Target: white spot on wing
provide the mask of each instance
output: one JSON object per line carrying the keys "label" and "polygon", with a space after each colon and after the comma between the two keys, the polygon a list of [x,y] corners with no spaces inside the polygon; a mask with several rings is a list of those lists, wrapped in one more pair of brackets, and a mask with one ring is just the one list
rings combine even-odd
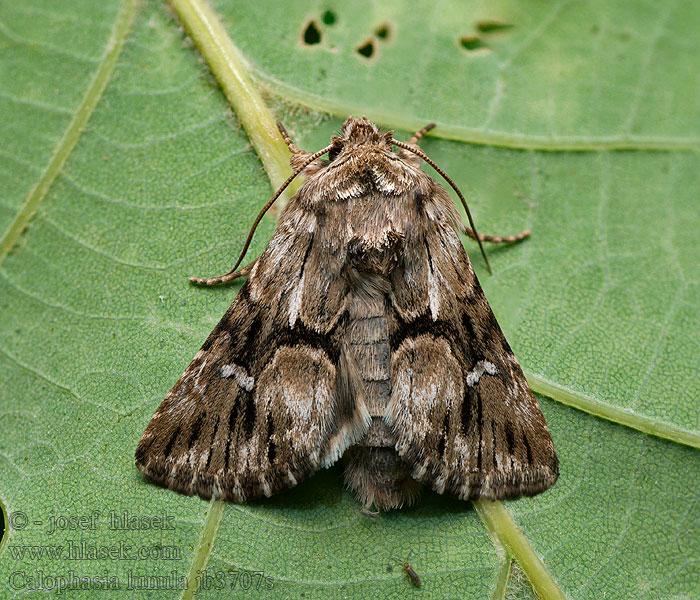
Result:
{"label": "white spot on wing", "polygon": [[439,307],[439,287],[431,266],[428,270],[428,291],[431,314],[433,321],[436,321],[438,317]]}
{"label": "white spot on wing", "polygon": [[467,374],[466,378],[466,382],[468,386],[472,387],[477,384],[484,374],[495,375],[497,372],[497,368],[492,362],[485,360],[481,360],[475,365],[474,369]]}
{"label": "white spot on wing", "polygon": [[245,389],[247,391],[252,391],[255,384],[255,379],[247,374],[246,370],[240,366],[234,363],[228,364],[221,367],[220,372],[221,376],[225,378],[233,377],[241,388]]}
{"label": "white spot on wing", "polygon": [[302,296],[304,288],[304,283],[305,273],[303,273],[296,286],[291,296],[289,308],[289,326],[293,327],[297,319],[298,313],[301,306]]}

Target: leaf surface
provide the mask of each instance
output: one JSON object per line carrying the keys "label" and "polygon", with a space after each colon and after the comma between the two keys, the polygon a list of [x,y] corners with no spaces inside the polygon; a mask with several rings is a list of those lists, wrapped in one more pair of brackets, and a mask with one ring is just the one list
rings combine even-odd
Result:
{"label": "leaf surface", "polygon": [[[0,441],[0,496],[9,524],[0,554],[1,597],[44,598],[67,586],[74,598],[179,598],[193,567],[206,564],[197,598],[366,597],[487,598],[507,592],[501,541],[491,539],[471,504],[426,492],[417,506],[369,520],[343,486],[340,466],[319,473],[292,491],[266,501],[224,505],[188,498],[145,483],[133,465],[133,451],[151,415],[235,296],[238,287],[202,290],[188,286],[187,276],[224,273],[233,263],[256,213],[272,192],[268,178],[223,95],[168,8],[156,2],[53,3],[33,1],[0,4],[1,182],[0,231],[27,214],[25,203],[62,147],[69,149],[13,249],[0,264],[0,410],[6,422]],[[700,594],[700,471],[698,407],[698,211],[700,108],[697,101],[698,9],[692,2],[666,5],[551,3],[442,3],[436,8],[399,3],[354,3],[335,8],[311,2],[265,3],[264,11],[218,1],[214,5],[261,85],[267,86],[269,104],[304,149],[324,146],[347,113],[367,115],[404,137],[431,119],[441,126],[422,146],[465,191],[481,232],[507,235],[530,227],[534,237],[522,244],[490,250],[494,276],[488,276],[472,242],[466,244],[499,322],[535,387],[552,386],[540,401],[561,460],[561,481],[543,496],[506,503],[509,511],[567,598],[691,598]],[[96,104],[73,141],[67,135],[94,88]],[[250,256],[260,253],[275,226],[270,218],[257,231]],[[408,558],[424,582],[420,591],[411,587],[398,561]],[[319,44],[302,43],[310,19],[319,27]],[[104,69],[116,37],[121,42],[112,71]],[[514,583],[511,597],[533,597],[528,587]],[[369,61],[356,50],[372,38],[374,53]],[[102,91],[92,85],[103,71],[109,76]],[[590,415],[609,409],[613,423]],[[110,554],[90,559],[91,548]],[[644,426],[668,439],[645,435]]]}

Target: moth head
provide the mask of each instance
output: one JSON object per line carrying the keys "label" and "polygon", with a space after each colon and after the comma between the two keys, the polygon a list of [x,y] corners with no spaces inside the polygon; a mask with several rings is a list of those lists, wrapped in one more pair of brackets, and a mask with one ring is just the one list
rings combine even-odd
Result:
{"label": "moth head", "polygon": [[351,116],[344,123],[341,130],[341,136],[333,136],[331,139],[332,145],[328,155],[329,160],[333,161],[336,156],[346,149],[356,146],[377,146],[387,150],[391,151],[392,147],[389,141],[392,137],[393,131],[382,132],[377,126],[364,116],[360,118],[356,118]]}

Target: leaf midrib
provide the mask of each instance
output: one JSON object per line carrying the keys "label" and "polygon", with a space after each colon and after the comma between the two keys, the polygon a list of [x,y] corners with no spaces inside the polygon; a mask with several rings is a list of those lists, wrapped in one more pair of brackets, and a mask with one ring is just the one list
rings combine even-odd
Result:
{"label": "leaf midrib", "polygon": [[[137,12],[139,0],[123,0],[102,60],[94,77],[70,124],[45,169],[13,221],[0,239],[0,266],[15,245],[48,193],[72,152],[110,79]],[[521,136],[487,131],[447,124],[438,128],[437,137],[468,143],[520,149],[594,151],[625,149],[667,151],[700,151],[700,137],[674,138],[642,136],[574,137]],[[613,406],[564,388],[537,375],[528,374],[528,381],[533,390],[557,401],[626,426],[680,443],[700,448],[700,433],[686,430],[675,425]],[[247,131],[264,162],[273,184],[278,182],[287,167],[284,151],[280,151],[280,139],[271,131],[269,115],[263,124],[258,118],[264,104],[254,102],[249,105]],[[276,94],[313,109],[345,115],[358,111],[358,107],[328,100],[282,83],[259,71],[255,71],[256,78],[275,90]],[[200,543],[192,563],[189,584],[194,580],[193,573],[206,565],[222,514],[223,503],[213,502],[209,507],[204,521]],[[424,125],[412,119],[377,113],[369,115],[372,119],[406,130],[415,130]],[[508,527],[514,524],[507,510],[499,502],[496,510],[507,527],[491,524],[492,532],[502,544],[508,546]],[[214,42],[214,51],[222,51],[221,45],[211,38],[223,33],[229,46],[237,51],[222,28],[218,32],[204,31]],[[198,0],[170,0],[172,5],[208,7]],[[236,67],[247,76],[249,68],[243,57],[238,53]],[[536,556],[521,533],[524,552]],[[215,73],[231,101],[230,87]],[[254,93],[254,88],[242,86],[236,93]],[[182,598],[191,597],[193,590],[190,584]],[[486,512],[479,510],[480,517],[487,524]],[[191,34],[190,23],[183,19]]]}

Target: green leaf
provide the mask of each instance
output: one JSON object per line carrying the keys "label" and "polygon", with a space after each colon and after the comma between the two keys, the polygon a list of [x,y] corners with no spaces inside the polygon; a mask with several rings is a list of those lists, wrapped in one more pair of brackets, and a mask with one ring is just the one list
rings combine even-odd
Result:
{"label": "green leaf", "polygon": [[[179,598],[198,568],[207,568],[197,598],[473,597],[533,597],[527,585],[509,583],[509,557],[518,559],[543,599],[557,596],[544,588],[534,562],[571,598],[691,598],[700,595],[698,347],[698,211],[700,107],[697,102],[698,7],[691,3],[440,3],[266,3],[263,11],[241,2],[214,4],[274,111],[304,149],[322,148],[347,113],[365,114],[404,135],[434,119],[440,126],[422,147],[466,192],[481,232],[501,234],[531,228],[534,236],[523,244],[489,250],[495,276],[488,276],[474,244],[467,245],[490,302],[534,388],[551,396],[539,398],[561,460],[561,480],[542,496],[484,508],[485,528],[472,504],[426,492],[416,506],[368,520],[342,485],[341,467],[322,471],[293,490],[265,501],[234,505],[188,498],[146,483],[133,466],[133,451],[152,413],[235,296],[236,289],[196,289],[187,284],[187,276],[217,274],[231,268],[256,212],[271,194],[270,181],[220,89],[168,7],[154,1],[59,3],[31,0],[0,4],[1,183],[0,328],[0,409],[6,423],[0,441],[0,499],[9,523],[0,553],[0,597],[44,598],[62,591],[76,598]],[[275,226],[268,218],[255,235],[251,256],[261,251]],[[422,589],[411,587],[398,561],[408,558],[423,580]],[[313,19],[320,43],[304,45],[304,32]],[[78,553],[113,547],[111,556],[92,559]],[[126,516],[141,518],[126,529],[110,528]],[[510,513],[525,537],[508,534]],[[372,40],[371,59],[356,51]]]}

